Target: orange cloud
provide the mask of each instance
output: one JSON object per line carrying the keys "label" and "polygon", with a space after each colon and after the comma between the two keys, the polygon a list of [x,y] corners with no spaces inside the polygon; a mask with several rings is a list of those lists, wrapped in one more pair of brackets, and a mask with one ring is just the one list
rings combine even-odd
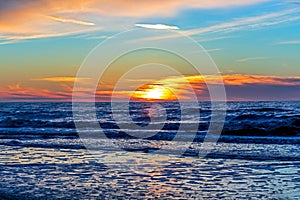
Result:
{"label": "orange cloud", "polygon": [[85,78],[69,77],[45,77],[43,78],[32,79],[30,80],[38,81],[42,81],[57,82],[72,82],[72,83],[76,81],[79,81],[86,82],[90,79],[89,78]]}
{"label": "orange cloud", "polygon": [[[190,97],[191,93],[196,93],[197,97],[202,99],[204,98],[209,99],[209,94],[207,84],[212,85],[217,85],[224,84],[226,88],[226,86],[234,86],[240,88],[246,88],[246,86],[252,85],[253,87],[268,86],[300,86],[300,77],[289,77],[269,76],[257,75],[235,74],[228,75],[222,75],[220,80],[220,77],[215,75],[206,75],[204,76],[200,75],[190,76],[174,76],[155,81],[145,80],[126,80],[129,82],[135,81],[139,81],[142,83],[149,83],[139,88],[135,91],[130,91],[128,87],[128,91],[114,91],[115,97],[120,98],[131,96],[137,99],[151,99],[151,94],[153,97],[152,99],[158,99],[158,95],[161,100],[170,100],[178,98],[188,100]],[[113,93],[107,86],[108,90],[99,94],[103,95],[104,93],[108,97]],[[175,94],[170,94],[167,90],[171,91]]]}
{"label": "orange cloud", "polygon": [[[186,76],[183,78],[189,82],[189,83],[194,84],[216,84],[235,85],[257,84],[268,85],[282,85],[291,86],[300,85],[300,77],[291,77],[269,76],[257,75],[237,74],[232,74],[228,75],[221,75],[223,82],[224,83],[220,82],[220,77],[213,75],[204,75]],[[171,77],[158,81],[167,84],[171,84],[175,85],[178,84],[182,84],[183,80],[182,77]]]}
{"label": "orange cloud", "polygon": [[226,85],[241,85],[252,84],[271,85],[278,85],[291,86],[295,86],[300,85],[300,77],[286,77],[272,76],[252,75],[235,74],[233,75],[223,75],[222,77],[225,84]]}
{"label": "orange cloud", "polygon": [[[222,75],[220,80],[220,77],[215,75],[209,75],[201,76],[203,75],[187,76],[177,76],[167,77],[163,79],[154,81],[148,80],[126,80],[129,82],[138,82],[142,83],[149,83],[139,88],[135,91],[129,91],[129,87],[127,91],[114,91],[114,93],[117,98],[132,96],[138,99],[151,99],[147,98],[148,94],[154,90],[158,87],[162,87],[164,91],[164,89],[170,90],[179,98],[188,100],[192,92],[195,93],[198,98],[209,98],[209,92],[208,94],[207,84],[213,85],[217,85],[224,84],[225,87],[232,86],[240,88],[246,88],[247,86],[251,86],[255,88],[262,86],[288,86],[286,87],[300,86],[300,77],[291,77],[269,76],[257,75],[236,74],[232,74],[228,75]],[[166,92],[162,92],[162,96],[161,99],[170,99],[168,100],[176,99],[175,96],[171,96]],[[107,95],[111,95],[113,87],[108,87],[105,93]],[[158,94],[159,93],[153,93],[153,95]],[[99,94],[105,94],[103,93],[99,92]],[[239,99],[236,96],[235,99]]]}
{"label": "orange cloud", "polygon": [[22,88],[20,84],[14,84],[16,85],[11,85],[6,88],[0,88],[0,96],[3,101],[10,100],[36,100],[48,99],[66,100],[64,101],[70,100],[71,95],[69,92],[61,91],[52,91],[48,89],[42,89],[31,87],[23,87]]}
{"label": "orange cloud", "polygon": [[[241,99],[246,100],[252,97],[251,96],[243,97],[242,93],[246,93],[250,95],[256,95],[256,91],[259,90],[263,95],[270,93],[269,89],[272,89],[272,95],[276,97],[299,99],[300,77],[291,77],[269,76],[257,75],[235,74],[228,75],[222,75],[222,83],[217,76],[211,75],[179,76],[167,77],[163,79],[151,82],[147,79],[148,84],[146,85],[142,84],[144,80],[140,80],[142,86],[135,91],[130,88],[114,91],[113,92],[114,86],[101,84],[101,90],[97,90],[95,95],[98,102],[110,100],[111,96],[119,99],[131,97],[138,99],[159,99],[172,100],[177,98],[189,100],[191,92],[196,92],[197,97],[200,99],[209,99],[209,93],[206,84],[217,85],[224,83],[225,86],[229,94],[229,100],[234,100]],[[16,100],[21,99],[25,100],[38,99],[59,100],[70,101],[72,97],[73,88],[71,84],[75,81],[75,77],[52,77],[48,78],[41,78],[42,81],[49,81],[59,86],[58,89],[51,89],[53,85],[45,86],[48,88],[37,88],[33,86],[22,86],[20,83],[11,85],[4,88],[0,88],[0,99],[4,101],[7,100]],[[91,98],[85,98],[94,95],[88,88],[79,88],[76,94],[83,101],[86,99],[91,100]],[[288,95],[280,96],[283,93],[289,94]],[[262,100],[260,96],[255,98]],[[130,83],[133,80],[126,80]]]}
{"label": "orange cloud", "polygon": [[[142,99],[148,99],[144,97],[146,97],[149,92],[153,91],[153,85],[156,85],[160,87],[171,89],[175,94],[179,98],[188,100],[192,92],[197,94],[195,95],[200,99],[205,99],[209,100],[209,92],[206,84],[213,85],[217,85],[224,84],[224,86],[228,88],[230,87],[245,88],[245,90],[249,90],[248,86],[252,86],[252,90],[263,87],[272,87],[276,86],[281,87],[289,87],[300,86],[300,77],[289,77],[269,76],[257,75],[235,74],[229,75],[222,75],[221,78],[217,76],[213,75],[209,75],[201,76],[201,75],[178,77],[177,76],[169,77],[151,83],[143,87],[146,89],[139,90],[133,94],[134,97]],[[239,99],[238,94],[234,94],[236,95],[232,100]],[[161,99],[176,99],[163,96]],[[269,91],[265,91],[266,95]],[[155,96],[156,93],[152,94]],[[149,82],[149,80],[146,81]]]}

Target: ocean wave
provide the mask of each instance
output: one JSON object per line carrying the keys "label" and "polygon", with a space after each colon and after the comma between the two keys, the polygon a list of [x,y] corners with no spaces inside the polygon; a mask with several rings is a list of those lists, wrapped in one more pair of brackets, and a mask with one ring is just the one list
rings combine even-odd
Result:
{"label": "ocean wave", "polygon": [[[171,140],[179,129],[180,125],[184,124],[187,128],[186,133],[186,138],[193,134],[189,134],[188,126],[192,127],[196,124],[198,124],[197,138],[201,138],[208,128],[210,124],[212,111],[209,103],[200,103],[198,108],[193,103],[181,112],[179,103],[166,102],[161,104],[165,109],[166,113],[166,122],[152,122],[147,109],[151,108],[151,103],[130,103],[130,117],[124,114],[129,112],[125,108],[124,103],[117,104],[117,115],[120,116],[121,121],[115,121],[112,114],[109,103],[96,103],[96,112],[99,122],[99,128],[101,127],[108,136],[108,138],[130,138],[126,132],[132,132],[131,123],[134,123],[142,127],[144,131],[153,132],[157,132],[157,135],[148,139],[165,140]],[[229,102],[226,119],[223,130],[222,135],[227,136],[260,137],[296,137],[300,136],[300,102]],[[78,137],[74,121],[72,119],[72,103],[0,103],[0,138],[27,138],[39,136],[43,138],[64,137]],[[87,119],[83,118],[81,122],[82,127],[93,133],[94,129],[89,129],[93,123]],[[147,126],[151,123],[157,123],[163,130],[146,130]],[[222,107],[213,114],[217,114],[225,109]],[[185,120],[182,119],[181,115],[185,115]],[[200,118],[196,117],[200,111]],[[123,130],[119,127],[127,128]],[[84,102],[82,107],[84,111]]]}
{"label": "ocean wave", "polygon": [[0,128],[21,128],[25,127],[42,128],[48,128],[46,127],[53,128],[75,128],[75,126],[74,122],[70,120],[58,121],[46,120],[40,119],[20,118],[7,117],[0,121]]}

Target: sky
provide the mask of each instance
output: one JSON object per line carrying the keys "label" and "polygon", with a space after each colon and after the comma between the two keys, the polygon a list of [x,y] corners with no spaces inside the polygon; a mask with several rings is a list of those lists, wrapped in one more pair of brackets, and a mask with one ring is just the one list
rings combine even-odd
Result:
{"label": "sky", "polygon": [[[191,38],[201,45],[209,54],[218,68],[222,76],[229,101],[300,100],[300,55],[300,2],[285,0],[251,0],[237,1],[217,0],[213,1],[205,0],[154,0],[150,1],[120,0],[107,1],[101,0],[74,0],[70,1],[50,0],[0,1],[0,101],[71,101],[73,86],[77,72],[89,52],[102,42],[116,34],[133,29],[171,29]],[[150,94],[158,98],[173,99],[173,95],[160,86],[175,87],[175,90],[188,99],[182,79],[173,74],[157,78],[146,85],[141,85],[140,90],[135,96],[139,98],[141,94],[148,99]],[[208,95],[203,77],[189,74],[183,79],[190,82],[193,88],[197,89],[199,98],[205,99]],[[129,91],[132,80],[127,80],[128,88],[124,88],[116,93],[120,99],[131,94]],[[98,92],[99,98],[105,100],[112,93],[106,89]],[[216,84],[213,76],[204,77],[211,84]],[[112,72],[108,77],[114,77]]]}

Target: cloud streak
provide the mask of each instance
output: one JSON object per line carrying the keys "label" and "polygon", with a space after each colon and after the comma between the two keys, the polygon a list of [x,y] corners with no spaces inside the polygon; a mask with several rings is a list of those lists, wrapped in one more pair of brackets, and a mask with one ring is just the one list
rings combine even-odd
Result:
{"label": "cloud streak", "polygon": [[[201,35],[219,33],[228,33],[238,31],[242,31],[246,30],[247,31],[255,29],[259,29],[263,27],[273,26],[281,24],[295,21],[300,20],[300,8],[292,8],[294,9],[289,9],[281,11],[270,13],[263,15],[249,17],[236,19],[230,22],[225,22],[210,26],[194,29],[189,30],[181,31],[182,34],[188,36]],[[158,40],[174,38],[181,37],[177,34],[171,34],[164,36],[159,36],[148,38],[144,38],[145,41]],[[208,40],[203,40],[199,42],[210,41]],[[220,39],[226,39],[221,37],[220,37]]]}
{"label": "cloud streak", "polygon": [[289,45],[300,44],[300,40],[293,40],[289,41],[284,41],[276,43],[276,44],[283,45]]}
{"label": "cloud streak", "polygon": [[300,19],[300,17],[299,16],[295,17],[291,17],[288,15],[292,14],[299,13],[300,9],[298,8],[294,8],[296,9],[290,9],[277,12],[275,12],[263,15],[250,17],[246,18],[242,18],[229,22],[219,24],[203,28],[185,31],[183,33],[187,35],[194,35],[206,33],[217,32],[229,32],[241,30],[245,29],[246,30],[252,29],[256,29],[261,27],[268,26],[294,21]]}
{"label": "cloud streak", "polygon": [[83,25],[90,26],[95,26],[95,24],[91,22],[87,22],[78,20],[72,19],[63,18],[58,16],[46,16],[49,18],[60,22],[71,23]]}
{"label": "cloud streak", "polygon": [[262,60],[269,59],[269,57],[247,57],[249,58],[244,58],[236,60],[236,62],[240,62],[240,63],[249,61],[258,60]]}

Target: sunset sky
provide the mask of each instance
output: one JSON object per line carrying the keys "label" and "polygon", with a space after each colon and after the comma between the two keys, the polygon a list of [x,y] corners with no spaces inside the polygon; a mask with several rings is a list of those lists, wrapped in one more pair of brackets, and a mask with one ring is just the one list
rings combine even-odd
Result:
{"label": "sunset sky", "polygon": [[[74,0],[70,1],[50,0],[12,0],[8,1],[0,1],[0,90],[0,101],[71,101],[72,89],[77,71],[87,54],[101,42],[113,35],[133,28],[146,29],[172,29],[192,38],[204,47],[213,59],[222,74],[227,94],[228,100],[300,100],[300,2],[296,1],[268,0],[251,0],[237,1],[217,0],[213,1],[205,0],[154,0],[150,1],[118,0],[105,1],[101,0]],[[184,88],[180,82],[181,78],[172,76],[165,76],[153,81],[153,85],[167,85],[171,82],[177,84],[178,90]],[[190,75],[184,78],[205,95],[207,92],[203,84],[203,77]],[[125,89],[119,92],[120,98],[129,92]],[[214,77],[208,77],[209,82],[214,84]],[[159,92],[153,91],[153,95],[159,97]]]}

